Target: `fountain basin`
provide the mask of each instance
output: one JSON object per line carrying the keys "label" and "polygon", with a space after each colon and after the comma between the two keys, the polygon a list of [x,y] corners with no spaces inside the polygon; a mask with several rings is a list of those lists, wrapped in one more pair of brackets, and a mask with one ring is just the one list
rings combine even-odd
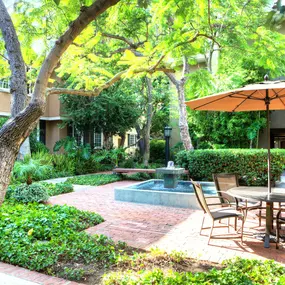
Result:
{"label": "fountain basin", "polygon": [[[196,209],[201,209],[196,199],[192,184],[190,181],[179,181],[176,188],[164,188],[164,181],[159,179],[150,180],[123,187],[118,187],[114,189],[115,195],[115,200],[120,201],[140,203],[176,207]],[[205,195],[217,195],[215,186],[213,182],[200,182]]]}

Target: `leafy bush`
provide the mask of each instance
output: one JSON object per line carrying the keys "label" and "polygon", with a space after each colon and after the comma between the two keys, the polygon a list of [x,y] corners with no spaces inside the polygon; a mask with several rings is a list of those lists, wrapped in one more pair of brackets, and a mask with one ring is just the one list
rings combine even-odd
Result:
{"label": "leafy bush", "polygon": [[33,270],[48,272],[54,272],[53,267],[59,263],[64,264],[70,263],[71,264],[82,262],[88,264],[92,263],[111,264],[116,261],[116,247],[112,241],[106,237],[102,236],[88,236],[83,230],[91,226],[97,225],[103,221],[102,217],[97,214],[78,210],[74,207],[62,206],[53,206],[41,204],[15,204],[5,202],[0,208],[0,260],[6,262],[24,267]]}
{"label": "leafy bush", "polygon": [[70,176],[74,175],[75,173],[75,163],[76,165],[75,159],[63,154],[54,154],[52,157],[52,161],[54,168],[55,175],[59,177]]}
{"label": "leafy bush", "polygon": [[26,155],[23,161],[16,161],[13,170],[13,174],[12,181],[13,183],[18,182],[20,182],[30,184],[34,181],[38,181],[43,179],[47,179],[51,177],[52,167],[51,165],[47,164],[42,164],[41,160],[36,160]]}
{"label": "leafy bush", "polygon": [[93,175],[87,175],[69,178],[67,180],[68,183],[76,184],[81,185],[88,185],[97,186],[106,184],[118,181],[122,180],[121,179],[118,175],[110,174],[95,174]]}
{"label": "leafy bush", "polygon": [[155,139],[150,141],[150,161],[153,162],[163,162],[165,159],[165,140],[157,140]]}
{"label": "leafy bush", "polygon": [[119,148],[107,150],[105,149],[97,151],[92,157],[94,161],[100,163],[104,163],[108,164],[110,163],[116,166],[127,157],[127,155],[124,148],[121,147]]}
{"label": "leafy bush", "polygon": [[73,192],[73,186],[71,183],[61,182],[63,183],[58,183],[54,184],[45,182],[41,182],[41,185],[44,186],[49,196],[54,196],[67,193]]}
{"label": "leafy bush", "polygon": [[[184,151],[179,152],[176,157],[176,163],[185,168],[185,169],[189,169],[190,175],[194,180],[203,180],[212,181],[212,173],[220,173],[224,172],[231,173],[236,173],[240,175],[241,179],[241,184],[252,186],[263,186],[267,185],[267,150],[259,149],[228,149],[224,150],[206,150]],[[271,152],[271,178],[274,182],[279,179],[285,164],[285,150],[272,149]]]}
{"label": "leafy bush", "polygon": [[41,185],[37,183],[33,183],[35,184],[28,185],[24,184],[16,187],[12,196],[16,201],[24,203],[35,202],[45,202],[48,200],[49,196],[44,186]]}
{"label": "leafy bush", "polygon": [[156,268],[152,270],[145,271],[141,270],[136,272],[132,271],[116,272],[109,274],[104,277],[104,285],[134,285],[139,284],[143,285],[152,284],[163,284],[168,285],[185,284],[213,284],[220,285],[225,284],[229,285],[246,284],[257,285],[261,284],[268,285],[278,285],[284,284],[285,279],[284,278],[285,270],[283,266],[273,261],[265,261],[241,259],[239,258],[235,260],[228,261],[225,268],[220,270],[216,269],[215,268],[207,272],[200,272],[196,273],[188,272],[175,272],[171,270],[163,271],[162,269]]}

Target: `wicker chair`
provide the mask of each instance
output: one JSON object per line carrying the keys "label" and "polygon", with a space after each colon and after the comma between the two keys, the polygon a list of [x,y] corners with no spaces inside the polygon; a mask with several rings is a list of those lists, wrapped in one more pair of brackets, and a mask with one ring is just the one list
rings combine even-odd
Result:
{"label": "wicker chair", "polygon": [[246,219],[248,211],[253,210],[259,210],[259,216],[258,214],[259,222],[259,226],[261,226],[261,220],[262,216],[261,213],[262,209],[266,208],[262,206],[262,202],[252,202],[245,200],[235,198],[226,193],[228,190],[234,187],[238,187],[239,186],[238,179],[238,175],[233,173],[220,173],[218,174],[213,174],[213,180],[214,180],[218,195],[219,195],[222,203],[225,198],[226,198],[232,203],[230,204],[235,204],[237,210],[241,211],[244,213],[245,219]]}
{"label": "wicker chair", "polygon": [[285,216],[281,216],[283,212],[284,214],[285,212],[285,208],[281,208],[278,212],[276,216],[276,249],[279,249],[280,235],[280,231],[282,223],[283,224],[285,224]]}
{"label": "wicker chair", "polygon": [[[223,203],[219,202],[209,203],[208,201],[211,199],[215,199],[219,201],[220,197],[221,196],[204,196],[203,190],[202,189],[200,185],[192,181],[192,183],[195,193],[197,199],[199,204],[204,212],[204,213],[203,219],[201,227],[200,232],[201,235],[202,230],[207,228],[203,228],[206,213],[212,220],[212,224],[209,236],[208,243],[209,245],[210,239],[211,239],[215,221],[219,221],[223,219],[235,218],[235,225],[234,227],[236,231],[237,229],[237,219],[240,218],[242,219],[241,236],[241,240],[243,243],[243,234],[244,220],[245,222],[244,216],[241,212],[236,210],[235,207],[231,207],[231,205],[229,201],[225,198]],[[209,208],[213,206],[216,206],[216,208],[212,209]],[[229,231],[229,221],[227,226]],[[225,207],[226,204],[229,207]]]}

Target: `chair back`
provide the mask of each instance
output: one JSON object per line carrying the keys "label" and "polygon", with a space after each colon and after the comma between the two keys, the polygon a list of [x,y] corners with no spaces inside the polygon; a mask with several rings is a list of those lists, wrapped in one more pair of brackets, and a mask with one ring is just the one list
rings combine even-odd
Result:
{"label": "chair back", "polygon": [[218,191],[226,192],[230,189],[234,187],[238,187],[239,186],[238,181],[238,175],[233,173],[220,173],[218,174],[213,174],[213,179],[215,183],[216,188],[220,197],[222,203],[224,203],[224,199],[222,198],[226,198],[231,202],[235,202],[235,199],[229,195],[225,195],[225,194]]}
{"label": "chair back", "polygon": [[202,209],[203,209],[204,213],[207,213],[211,215],[211,213],[206,201],[201,185],[197,183],[192,180],[191,180],[196,197],[198,202]]}

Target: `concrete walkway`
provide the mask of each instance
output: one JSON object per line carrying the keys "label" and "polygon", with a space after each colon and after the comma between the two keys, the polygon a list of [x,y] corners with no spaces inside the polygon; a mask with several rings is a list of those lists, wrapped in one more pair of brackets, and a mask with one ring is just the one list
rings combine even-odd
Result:
{"label": "concrete walkway", "polygon": [[257,228],[258,223],[254,214],[251,211],[245,225],[244,238],[244,243],[241,244],[239,235],[235,234],[233,230],[228,236],[226,228],[214,229],[214,235],[222,233],[222,239],[212,239],[210,245],[207,245],[207,240],[208,230],[204,230],[203,235],[199,234],[200,227],[203,215],[201,211],[196,211],[188,209],[121,202],[114,200],[114,187],[133,184],[133,181],[121,181],[106,185],[95,187],[90,187],[81,191],[57,196],[50,198],[50,203],[62,205],[65,204],[70,205],[82,210],[86,210],[96,212],[102,215],[105,220],[104,223],[88,229],[87,232],[91,234],[103,234],[108,236],[117,241],[124,241],[129,245],[137,248],[148,249],[152,247],[158,247],[164,250],[169,251],[174,250],[186,252],[191,257],[218,262],[237,256],[247,258],[272,259],[285,264],[285,249],[275,250],[275,244],[271,244],[271,248],[267,249],[263,248],[263,242],[252,237],[253,232],[263,231],[265,228]]}

